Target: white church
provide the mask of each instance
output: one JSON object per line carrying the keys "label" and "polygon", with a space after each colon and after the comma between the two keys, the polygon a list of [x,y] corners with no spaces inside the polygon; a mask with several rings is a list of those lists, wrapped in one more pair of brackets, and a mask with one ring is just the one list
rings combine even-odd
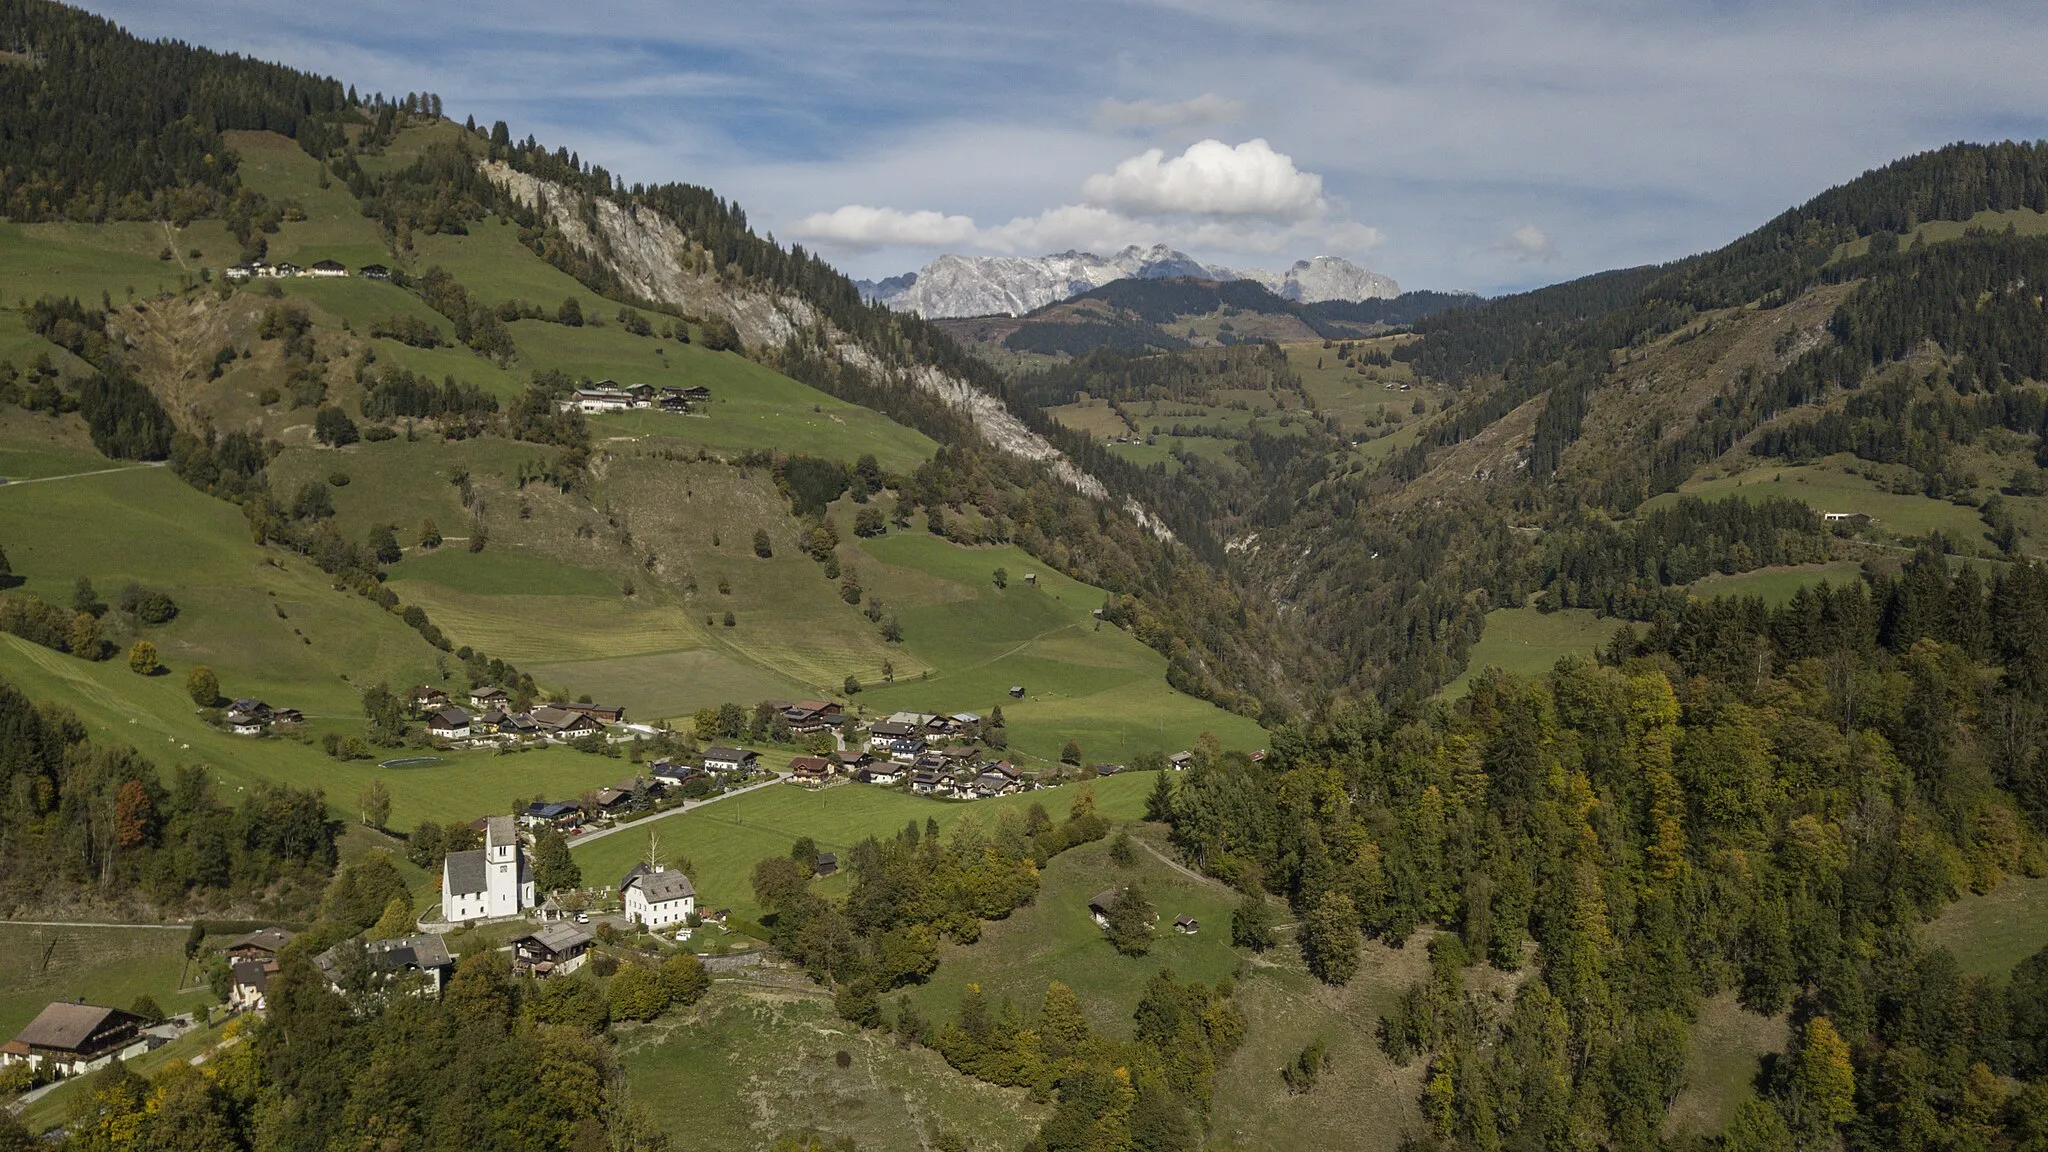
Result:
{"label": "white church", "polygon": [[450,853],[445,857],[442,881],[442,918],[451,924],[515,916],[536,905],[536,888],[529,859],[511,816],[490,816],[486,823],[483,849]]}

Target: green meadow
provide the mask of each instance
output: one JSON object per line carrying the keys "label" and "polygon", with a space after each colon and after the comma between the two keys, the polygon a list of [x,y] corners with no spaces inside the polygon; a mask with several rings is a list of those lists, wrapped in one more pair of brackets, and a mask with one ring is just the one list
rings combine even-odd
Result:
{"label": "green meadow", "polygon": [[1887,491],[1854,469],[1866,466],[1843,454],[1815,464],[1778,466],[1768,464],[1732,475],[1686,482],[1677,493],[1662,494],[1643,505],[1645,512],[1673,504],[1684,494],[1711,500],[1738,497],[1759,501],[1773,497],[1800,500],[1818,513],[1841,512],[1868,515],[1882,534],[1902,538],[1922,537],[1938,529],[1961,542],[1983,543],[1985,527],[1976,509],[1916,494],[1903,495]]}
{"label": "green meadow", "polygon": [[1734,575],[1713,575],[1697,581],[1688,588],[1690,594],[1702,598],[1725,597],[1758,597],[1770,606],[1780,606],[1790,601],[1800,589],[1823,583],[1839,587],[1861,582],[1861,564],[1853,561],[1838,561],[1830,563],[1772,567]]}
{"label": "green meadow", "polygon": [[1949,949],[1966,973],[2003,976],[2021,961],[2048,947],[2048,878],[2012,876],[1990,893],[1965,895],[1924,928],[1924,942]]}
{"label": "green meadow", "polygon": [[[969,819],[990,827],[1003,810],[1025,811],[1037,803],[1056,819],[1064,819],[1082,788],[1092,789],[1098,812],[1111,819],[1130,820],[1141,814],[1153,776],[1136,773],[983,801],[959,802],[916,796],[902,790],[847,783],[816,790],[785,783],[679,813],[636,823],[631,829],[573,847],[574,856],[588,882],[612,883],[647,855],[651,834],[663,859],[686,856],[694,867],[692,878],[704,907],[729,908],[750,919],[761,914],[751,889],[751,869],[762,858],[786,854],[795,840],[809,836],[824,850],[844,852],[869,836],[891,837],[908,823],[935,820],[943,831]],[[844,873],[818,882],[820,891],[843,896],[851,882]],[[772,753],[763,760],[780,769]]]}
{"label": "green meadow", "polygon": [[1574,655],[1590,656],[1620,628],[1621,620],[1598,617],[1589,609],[1568,609],[1547,613],[1529,607],[1488,611],[1480,640],[1470,648],[1465,672],[1445,687],[1442,695],[1449,699],[1461,695],[1478,672],[1494,666],[1521,677],[1537,677],[1549,672],[1561,658]]}

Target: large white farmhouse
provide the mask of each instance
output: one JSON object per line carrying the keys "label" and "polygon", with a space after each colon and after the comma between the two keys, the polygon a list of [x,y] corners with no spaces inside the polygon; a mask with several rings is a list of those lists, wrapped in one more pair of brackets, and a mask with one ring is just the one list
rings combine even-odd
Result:
{"label": "large white farmhouse", "polygon": [[657,865],[651,868],[642,863],[628,873],[619,885],[625,914],[645,928],[650,929],[685,923],[696,906],[694,887],[686,875]]}
{"label": "large white farmhouse", "polygon": [[513,916],[535,905],[535,887],[530,862],[517,833],[514,819],[509,815],[488,817],[483,849],[451,853],[445,858],[442,882],[442,919],[454,923]]}

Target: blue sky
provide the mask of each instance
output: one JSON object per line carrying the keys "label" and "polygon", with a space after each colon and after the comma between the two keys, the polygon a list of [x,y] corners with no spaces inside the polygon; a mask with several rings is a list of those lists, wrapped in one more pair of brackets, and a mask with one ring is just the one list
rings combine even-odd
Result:
{"label": "blue sky", "polygon": [[146,36],[168,36],[333,74],[365,91],[435,90],[451,115],[507,123],[636,180],[705,183],[745,205],[757,228],[813,245],[855,276],[912,270],[940,251],[1017,254],[1165,241],[1213,263],[1268,267],[1323,253],[1347,256],[1413,287],[1505,291],[1716,247],[1818,191],[1902,155],[1959,139],[2048,138],[2048,5],[2035,2],[1428,0],[1365,3],[1219,0],[705,3],[623,0],[299,4],[253,0],[95,0],[87,5]]}

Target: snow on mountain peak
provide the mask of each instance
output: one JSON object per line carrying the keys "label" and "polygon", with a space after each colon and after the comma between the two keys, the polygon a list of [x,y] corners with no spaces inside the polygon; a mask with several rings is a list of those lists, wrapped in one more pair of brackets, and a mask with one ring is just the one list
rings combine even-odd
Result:
{"label": "snow on mountain peak", "polygon": [[1335,255],[1298,260],[1284,273],[1206,265],[1162,243],[1146,247],[1131,245],[1108,257],[1074,250],[1037,257],[941,255],[919,271],[876,282],[858,281],[862,297],[932,319],[999,314],[1021,315],[1123,278],[1156,279],[1186,277],[1222,281],[1245,279],[1256,281],[1281,297],[1300,302],[1389,298],[1400,295],[1396,282]]}

